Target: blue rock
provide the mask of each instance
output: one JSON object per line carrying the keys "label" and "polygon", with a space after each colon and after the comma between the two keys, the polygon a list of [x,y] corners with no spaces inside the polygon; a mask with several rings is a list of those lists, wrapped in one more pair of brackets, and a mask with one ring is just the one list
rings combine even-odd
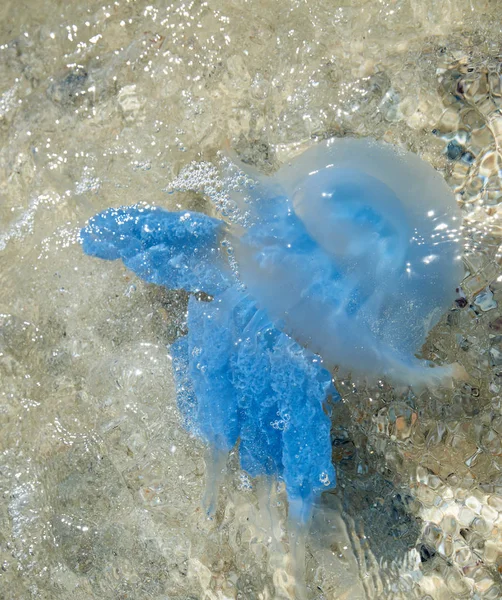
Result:
{"label": "blue rock", "polygon": [[447,155],[450,160],[455,160],[459,158],[463,154],[464,150],[461,144],[456,140],[452,140],[448,143],[446,151]]}

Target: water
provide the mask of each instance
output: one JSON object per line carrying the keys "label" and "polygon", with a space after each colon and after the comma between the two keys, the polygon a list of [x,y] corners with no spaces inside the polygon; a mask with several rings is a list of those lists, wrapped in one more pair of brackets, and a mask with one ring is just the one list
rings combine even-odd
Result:
{"label": "water", "polygon": [[[285,490],[274,489],[268,506],[266,484],[245,480],[232,455],[214,521],[207,521],[199,506],[205,483],[204,449],[184,432],[176,408],[167,345],[181,333],[187,296],[145,285],[120,266],[84,257],[75,234],[90,216],[107,207],[142,201],[172,209],[210,210],[207,186],[217,186],[217,153],[229,142],[242,159],[269,173],[313,141],[334,135],[366,135],[404,145],[438,168],[458,195],[465,219],[465,250],[469,274],[456,308],[444,316],[423,349],[424,355],[438,361],[463,363],[471,378],[452,390],[415,396],[381,385],[371,389],[355,388],[349,380],[339,387],[345,401],[334,408],[333,448],[339,484],[314,517],[306,553],[306,577],[311,599],[497,598],[501,596],[502,545],[501,418],[502,333],[500,263],[501,36],[498,3],[485,0],[415,1],[242,1],[149,3],[143,2],[4,2],[0,7],[0,453],[0,597],[8,599],[270,599],[291,597],[290,548],[285,531]],[[199,182],[172,193],[172,183],[190,162],[204,163]]]}

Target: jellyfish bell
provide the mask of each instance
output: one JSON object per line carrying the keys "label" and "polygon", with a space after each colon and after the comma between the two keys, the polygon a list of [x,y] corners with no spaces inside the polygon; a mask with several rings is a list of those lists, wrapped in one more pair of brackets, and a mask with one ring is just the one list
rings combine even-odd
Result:
{"label": "jellyfish bell", "polygon": [[460,214],[453,194],[439,173],[416,155],[373,140],[341,138],[316,145],[280,169],[273,178],[260,177],[256,194],[260,211],[268,217],[255,222],[234,244],[242,279],[257,300],[287,333],[323,357],[329,366],[336,366],[366,379],[386,376],[394,382],[412,385],[433,384],[451,378],[456,371],[449,366],[437,368],[415,358],[430,330],[453,302],[456,289],[463,276],[460,240]]}

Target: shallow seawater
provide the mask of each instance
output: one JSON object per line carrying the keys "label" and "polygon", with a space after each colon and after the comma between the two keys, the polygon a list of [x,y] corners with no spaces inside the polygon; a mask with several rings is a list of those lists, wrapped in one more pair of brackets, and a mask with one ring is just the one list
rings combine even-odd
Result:
{"label": "shallow seawater", "polygon": [[451,389],[413,392],[393,388],[384,380],[373,387],[338,379],[342,401],[333,407],[333,459],[337,472],[337,488],[325,494],[314,514],[305,552],[307,596],[315,600],[497,598],[502,595],[502,392],[502,291],[500,203],[502,196],[502,60],[498,3],[486,0],[242,1],[148,3],[119,0],[113,3],[4,0],[0,10],[0,597],[8,599],[270,599],[294,597],[285,489],[246,477],[232,452],[214,518],[209,521],[200,506],[205,484],[204,447],[185,432],[176,405],[170,358],[165,347],[185,332],[186,294],[145,284],[117,263],[100,262],[83,255],[77,233],[89,217],[108,207],[143,202],[174,210],[212,211],[212,202],[226,203],[225,188],[242,183],[219,152],[230,144],[242,161],[268,174],[315,142],[333,136],[371,136],[412,150],[439,170],[456,194],[464,219],[466,277],[454,305],[434,328],[421,355],[440,364],[461,363],[470,377]]}

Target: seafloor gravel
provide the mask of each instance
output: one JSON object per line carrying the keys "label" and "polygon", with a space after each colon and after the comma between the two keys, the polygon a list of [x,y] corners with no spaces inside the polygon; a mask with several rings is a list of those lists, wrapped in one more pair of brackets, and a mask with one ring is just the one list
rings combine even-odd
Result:
{"label": "seafloor gravel", "polygon": [[112,3],[2,0],[0,14],[0,597],[7,599],[266,600],[293,597],[283,488],[268,490],[264,482],[249,481],[232,456],[215,520],[207,521],[199,506],[204,487],[204,449],[184,432],[177,414],[167,346],[182,330],[187,296],[146,285],[115,263],[103,263],[82,255],[76,232],[91,215],[107,207],[141,201],[166,207],[211,211],[209,197],[223,202],[219,151],[230,143],[243,160],[269,173],[302,148],[332,135],[373,136],[412,149],[442,172],[456,193],[464,214],[467,277],[462,296],[431,334],[423,355],[439,362],[461,362],[470,378],[453,389],[415,394],[381,385],[367,390],[339,380],[343,402],[333,410],[333,451],[340,485],[317,509],[307,543],[307,583],[312,600],[501,598],[502,594],[502,334],[499,202],[502,198],[502,40],[499,2],[484,0],[283,0],[232,0],[149,3],[123,0]]}

